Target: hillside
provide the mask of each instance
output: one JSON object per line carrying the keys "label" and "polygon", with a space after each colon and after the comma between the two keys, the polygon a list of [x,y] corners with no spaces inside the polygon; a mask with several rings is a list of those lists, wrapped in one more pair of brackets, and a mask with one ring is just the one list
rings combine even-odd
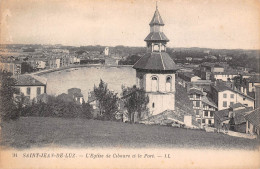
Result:
{"label": "hillside", "polygon": [[210,148],[221,148],[254,149],[259,145],[259,140],[251,140],[229,136],[217,133],[207,133],[201,130],[195,130],[154,125],[132,124],[117,122],[93,120],[81,119],[68,119],[58,118],[36,117],[24,117],[16,121],[14,121],[3,123],[1,131],[1,146],[19,148],[42,147],[50,146],[65,147],[115,147],[138,148],[166,147],[171,148],[175,147],[180,148],[197,148],[201,147]]}

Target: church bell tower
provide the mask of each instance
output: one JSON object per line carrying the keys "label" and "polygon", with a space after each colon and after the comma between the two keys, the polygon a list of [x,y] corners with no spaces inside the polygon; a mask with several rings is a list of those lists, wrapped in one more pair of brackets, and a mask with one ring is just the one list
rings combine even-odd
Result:
{"label": "church bell tower", "polygon": [[163,32],[164,23],[159,13],[157,5],[156,4],[156,9],[153,17],[150,23],[150,32],[144,41],[147,43],[147,53],[138,60],[133,67],[136,71],[136,84],[138,88],[144,89],[149,97],[148,107],[151,115],[155,115],[163,112],[166,110],[175,110],[175,74],[178,69],[177,65],[174,62],[171,58],[166,52],[166,45],[169,40]]}

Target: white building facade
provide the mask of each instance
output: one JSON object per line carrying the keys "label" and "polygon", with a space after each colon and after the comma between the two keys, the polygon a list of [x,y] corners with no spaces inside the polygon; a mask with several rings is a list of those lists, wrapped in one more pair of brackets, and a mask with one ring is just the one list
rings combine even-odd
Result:
{"label": "white building facade", "polygon": [[17,77],[17,82],[15,86],[19,91],[19,94],[22,94],[31,100],[38,98],[36,97],[44,93],[46,93],[46,84],[42,82],[37,79],[36,79],[30,75],[21,75]]}
{"label": "white building facade", "polygon": [[218,86],[218,85],[212,87],[212,94],[213,98],[212,98],[217,105],[218,106],[218,110],[221,110],[226,109],[234,104],[239,103],[243,104],[243,105],[254,108],[255,104],[254,106],[255,99],[245,94],[230,88],[226,86]]}

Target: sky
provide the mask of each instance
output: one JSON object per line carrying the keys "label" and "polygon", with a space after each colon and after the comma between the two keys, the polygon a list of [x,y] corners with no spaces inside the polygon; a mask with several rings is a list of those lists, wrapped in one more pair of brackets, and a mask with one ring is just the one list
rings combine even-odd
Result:
{"label": "sky", "polygon": [[[114,46],[118,45],[131,46],[145,46],[144,38],[149,34],[149,23],[153,16],[156,5],[156,0],[72,0],[0,0],[0,10],[1,22],[0,39],[1,43],[40,44],[58,44],[78,46],[91,45]],[[158,8],[161,16],[165,24],[163,31],[170,40],[168,47],[201,47],[231,49],[260,49],[260,1],[242,0],[162,0],[158,2]]]}

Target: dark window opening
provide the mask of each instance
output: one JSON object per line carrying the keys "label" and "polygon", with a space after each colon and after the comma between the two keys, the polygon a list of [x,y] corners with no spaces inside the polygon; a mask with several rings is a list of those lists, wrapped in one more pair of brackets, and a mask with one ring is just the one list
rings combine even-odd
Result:
{"label": "dark window opening", "polygon": [[27,90],[27,95],[30,95],[31,91],[30,87],[28,87]]}
{"label": "dark window opening", "polygon": [[214,113],[212,112],[210,112],[210,116],[213,117]]}
{"label": "dark window opening", "polygon": [[41,93],[41,87],[37,87],[37,95],[40,95]]}
{"label": "dark window opening", "polygon": [[208,124],[211,124],[211,120],[208,120]]}

